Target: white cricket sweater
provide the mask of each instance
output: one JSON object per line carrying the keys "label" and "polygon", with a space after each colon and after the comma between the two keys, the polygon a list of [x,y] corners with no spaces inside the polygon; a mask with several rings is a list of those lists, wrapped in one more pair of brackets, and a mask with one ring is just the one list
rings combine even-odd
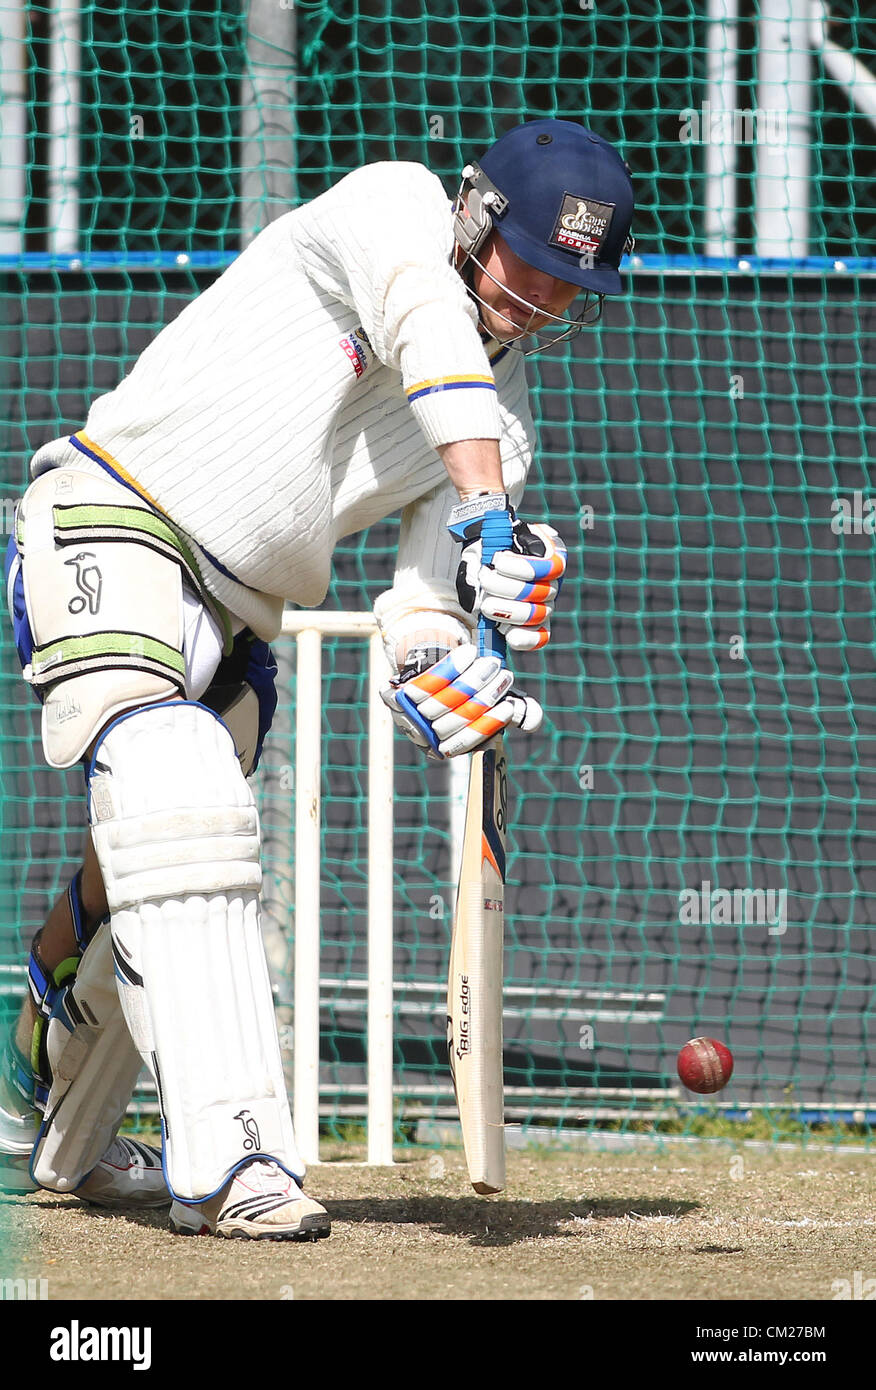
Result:
{"label": "white cricket sweater", "polygon": [[532,430],[522,355],[490,344],[492,363],[478,332],[476,310],[450,261],[453,245],[450,204],[439,180],[420,164],[372,164],[352,173],[319,198],[271,223],[224,273],[159,333],[117,388],[93,402],[82,434],[47,446],[34,457],[32,472],[56,464],[96,467],[107,461],[185,532],[200,552],[206,586],[235,615],[268,641],[279,631],[284,600],[308,607],[322,602],[329,584],[332,552],[338,540],[403,509],[398,564],[388,611],[431,606],[459,613],[451,578],[459,557],[444,524],[456,496],[435,446],[467,438],[499,439],[507,490],[518,500],[532,456]]}

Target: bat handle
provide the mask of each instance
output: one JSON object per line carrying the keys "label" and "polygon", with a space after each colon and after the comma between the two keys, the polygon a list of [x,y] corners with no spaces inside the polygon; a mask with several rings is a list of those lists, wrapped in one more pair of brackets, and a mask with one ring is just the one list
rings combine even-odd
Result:
{"label": "bat handle", "polygon": [[507,645],[504,637],[499,631],[495,623],[481,616],[478,621],[477,642],[479,655],[495,655],[501,660],[502,664],[506,664]]}
{"label": "bat handle", "polygon": [[[496,655],[505,666],[506,662],[507,643],[493,621],[482,616],[478,619],[477,642],[479,656]],[[486,535],[482,535],[481,548],[481,564],[489,565],[498,549],[505,548]]]}

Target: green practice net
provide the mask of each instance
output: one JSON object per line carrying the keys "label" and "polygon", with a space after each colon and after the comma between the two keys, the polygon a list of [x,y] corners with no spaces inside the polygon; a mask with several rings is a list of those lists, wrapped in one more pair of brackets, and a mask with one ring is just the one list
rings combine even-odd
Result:
{"label": "green practice net", "polygon": [[[600,326],[529,367],[540,444],[524,514],[553,523],[570,545],[570,569],[547,652],[518,664],[519,682],[546,706],[542,732],[512,739],[504,1072],[508,1118],[530,1132],[640,1126],[692,1132],[713,1119],[677,1082],[674,1055],[687,1038],[704,1033],[732,1046],[736,1073],[719,1100],[723,1116],[777,1135],[811,1124],[866,1135],[876,1110],[871,1033],[876,733],[872,452],[876,19],[861,17],[853,0],[833,4],[831,24],[792,30],[804,69],[778,66],[755,1],[711,24],[705,0],[533,0],[494,7],[467,0],[434,13],[419,0],[359,3],[20,5],[0,0],[3,181],[0,197],[0,502],[7,536],[34,449],[82,424],[90,400],[114,386],[156,331],[217,275],[258,227],[365,161],[406,158],[428,164],[453,194],[462,164],[520,119],[555,115],[582,120],[619,145],[635,174],[637,251]],[[364,1116],[367,701],[362,644],[325,640],[322,1085],[324,1119],[339,1134]],[[443,1001],[453,897],[448,775],[397,738],[395,912],[397,1136],[434,1137],[455,1113],[446,1062]],[[22,682],[8,627],[1,639],[0,984],[5,1009],[18,1008],[29,940],[75,868],[85,838],[81,772],[48,772],[38,742],[38,708]],[[281,709],[258,781],[266,850],[266,934],[282,1022],[291,1023],[291,898],[295,770],[293,650],[281,642]],[[339,549],[327,608],[364,610],[391,580],[396,527],[392,518]]]}

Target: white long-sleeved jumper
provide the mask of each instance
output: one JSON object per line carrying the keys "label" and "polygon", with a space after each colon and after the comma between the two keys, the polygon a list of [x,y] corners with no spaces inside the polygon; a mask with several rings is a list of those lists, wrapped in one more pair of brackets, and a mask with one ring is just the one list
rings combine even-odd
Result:
{"label": "white long-sleeved jumper", "polygon": [[338,540],[398,511],[403,512],[394,588],[383,600],[384,623],[412,608],[432,608],[460,615],[451,578],[457,559],[444,522],[456,496],[435,446],[473,437],[499,440],[506,488],[519,501],[532,454],[533,434],[522,355],[481,341],[476,310],[451,262],[453,243],[450,204],[439,180],[422,165],[400,162],[365,165],[310,203],[272,222],[216,281],[158,334],[117,388],[93,401],[82,432],[44,447],[32,461],[32,472],[60,464],[108,467],[166,514],[194,543],[208,591],[267,641],[279,632],[284,600],[312,607],[323,600],[329,584],[332,553]]}

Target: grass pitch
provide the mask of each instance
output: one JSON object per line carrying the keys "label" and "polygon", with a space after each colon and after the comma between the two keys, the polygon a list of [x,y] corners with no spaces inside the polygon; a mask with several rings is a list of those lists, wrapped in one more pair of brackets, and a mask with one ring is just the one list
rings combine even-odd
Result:
{"label": "grass pitch", "polygon": [[144,1300],[762,1300],[834,1300],[841,1281],[876,1276],[876,1218],[872,1154],[841,1149],[783,1148],[700,1142],[669,1143],[613,1152],[510,1150],[506,1193],[482,1199],[471,1193],[460,1151],[400,1150],[393,1168],[353,1166],[350,1146],[339,1147],[308,1174],[307,1189],[327,1206],[333,1218],[332,1237],[318,1243],[261,1243],[175,1236],[164,1213],[108,1215],[47,1191],[24,1198],[0,1197],[2,1277],[46,1279],[49,1299]]}

